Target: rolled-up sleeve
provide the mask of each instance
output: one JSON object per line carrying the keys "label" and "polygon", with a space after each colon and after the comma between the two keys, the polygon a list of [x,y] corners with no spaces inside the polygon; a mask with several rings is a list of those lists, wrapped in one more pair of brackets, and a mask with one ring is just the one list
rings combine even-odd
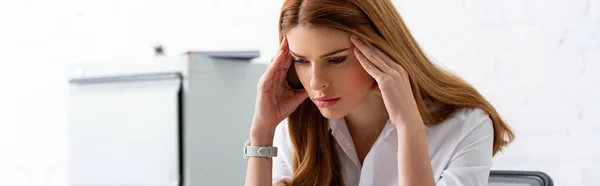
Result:
{"label": "rolled-up sleeve", "polygon": [[272,184],[276,183],[283,179],[284,180],[289,180],[292,178],[292,174],[291,165],[289,159],[292,149],[290,145],[289,133],[288,132],[287,122],[285,120],[277,126],[274,136],[273,146],[278,147],[278,156],[273,158],[272,180]]}
{"label": "rolled-up sleeve", "polygon": [[492,122],[487,114],[477,114],[474,116],[469,116],[466,122],[472,122],[474,125],[467,130],[463,130],[463,138],[457,146],[448,164],[441,174],[440,179],[436,182],[438,186],[474,186],[472,185],[483,186],[488,185],[488,177],[493,163],[492,160],[494,134]]}

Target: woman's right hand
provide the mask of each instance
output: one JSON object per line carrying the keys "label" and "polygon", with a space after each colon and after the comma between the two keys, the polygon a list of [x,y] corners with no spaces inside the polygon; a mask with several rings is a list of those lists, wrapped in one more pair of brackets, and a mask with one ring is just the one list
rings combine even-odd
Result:
{"label": "woman's right hand", "polygon": [[292,58],[289,53],[287,38],[284,37],[278,53],[276,57],[272,59],[265,72],[260,79],[257,88],[257,97],[255,106],[255,110],[252,127],[252,133],[260,132],[273,133],[277,125],[291,114],[308,96],[304,89],[299,90],[295,90],[290,87],[286,80],[287,73],[292,64]]}

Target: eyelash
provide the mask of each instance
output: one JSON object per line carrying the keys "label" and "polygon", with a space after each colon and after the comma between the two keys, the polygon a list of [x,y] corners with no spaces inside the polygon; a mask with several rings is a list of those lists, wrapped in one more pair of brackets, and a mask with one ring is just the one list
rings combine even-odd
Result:
{"label": "eyelash", "polygon": [[[343,57],[338,57],[329,59],[328,63],[329,62],[333,64],[339,64],[343,63],[346,59],[346,56],[341,56]],[[302,64],[307,63],[304,60],[300,59],[294,59],[293,62],[295,63]]]}

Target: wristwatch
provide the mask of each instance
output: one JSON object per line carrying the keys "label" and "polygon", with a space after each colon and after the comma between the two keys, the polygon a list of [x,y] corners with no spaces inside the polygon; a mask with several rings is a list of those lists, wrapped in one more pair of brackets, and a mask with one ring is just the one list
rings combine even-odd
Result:
{"label": "wristwatch", "polygon": [[245,159],[248,159],[248,157],[257,157],[272,158],[277,156],[277,147],[270,146],[268,147],[254,146],[250,146],[250,139],[247,139],[244,146],[244,155]]}

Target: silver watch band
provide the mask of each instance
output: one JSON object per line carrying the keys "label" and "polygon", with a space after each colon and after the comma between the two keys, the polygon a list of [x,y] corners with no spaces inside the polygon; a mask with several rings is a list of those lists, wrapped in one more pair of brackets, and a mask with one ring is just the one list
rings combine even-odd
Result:
{"label": "silver watch band", "polygon": [[272,158],[277,156],[277,147],[272,147],[250,146],[250,139],[248,139],[245,144],[244,149],[244,156],[247,160],[249,156],[250,157],[257,157]]}

